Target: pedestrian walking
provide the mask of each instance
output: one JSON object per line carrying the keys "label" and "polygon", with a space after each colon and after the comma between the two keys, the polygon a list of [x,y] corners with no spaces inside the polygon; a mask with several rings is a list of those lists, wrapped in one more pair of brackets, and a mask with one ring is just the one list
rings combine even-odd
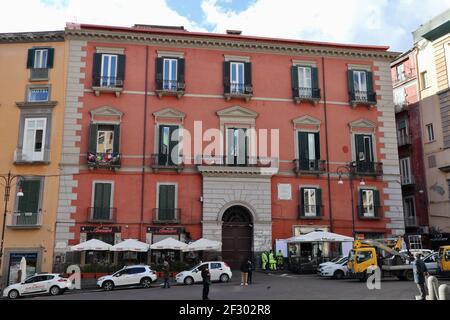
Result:
{"label": "pedestrian walking", "polygon": [[427,292],[425,284],[425,277],[429,275],[428,272],[427,268],[425,264],[421,258],[421,254],[417,253],[416,254],[413,259],[414,259],[412,266],[413,264],[414,282],[416,283],[419,290],[421,294],[421,300],[426,300]]}
{"label": "pedestrian walking", "polygon": [[268,260],[269,258],[269,264],[270,270],[275,271],[276,269],[276,265],[277,263],[274,257],[273,251],[271,250],[269,254]]}
{"label": "pedestrian walking", "polygon": [[247,262],[248,274],[248,284],[252,284],[252,278],[253,264],[250,258],[249,258]]}
{"label": "pedestrian walking", "polygon": [[249,273],[248,264],[248,259],[243,259],[241,265],[241,286],[246,285],[248,285],[248,271]]}
{"label": "pedestrian walking", "polygon": [[163,288],[170,288],[169,278],[170,276],[170,265],[168,260],[166,259],[163,264],[164,279],[164,283]]}
{"label": "pedestrian walking", "polygon": [[265,270],[266,270],[268,263],[268,256],[267,252],[262,252],[261,256],[262,264],[262,269]]}
{"label": "pedestrian walking", "polygon": [[206,264],[205,266],[201,272],[201,274],[203,281],[203,286],[202,299],[205,300],[209,300],[209,296],[208,298],[209,293],[209,289],[211,282],[211,274]]}

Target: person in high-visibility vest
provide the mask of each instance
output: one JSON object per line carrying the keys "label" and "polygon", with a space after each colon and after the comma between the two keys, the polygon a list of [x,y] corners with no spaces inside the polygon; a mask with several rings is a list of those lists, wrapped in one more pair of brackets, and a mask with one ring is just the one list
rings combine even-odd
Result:
{"label": "person in high-visibility vest", "polygon": [[284,257],[281,251],[282,250],[279,250],[276,255],[276,257],[278,269],[283,269],[284,261]]}
{"label": "person in high-visibility vest", "polygon": [[276,271],[276,265],[277,263],[274,257],[273,251],[271,250],[269,254],[269,264],[270,270],[274,271],[275,269]]}
{"label": "person in high-visibility vest", "polygon": [[262,265],[262,269],[265,270],[266,270],[266,268],[268,261],[268,256],[266,252],[263,252],[261,255]]}

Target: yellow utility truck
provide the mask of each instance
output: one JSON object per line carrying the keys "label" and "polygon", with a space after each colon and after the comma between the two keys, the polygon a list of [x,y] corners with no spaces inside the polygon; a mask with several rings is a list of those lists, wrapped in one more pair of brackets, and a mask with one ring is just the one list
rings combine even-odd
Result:
{"label": "yellow utility truck", "polygon": [[393,244],[386,243],[382,243],[383,240],[355,240],[353,244],[353,249],[349,252],[348,267],[349,275],[362,281],[365,281],[368,276],[368,268],[377,266],[380,268],[382,277],[394,276],[402,280],[413,280],[413,273],[411,261],[409,256],[400,252],[403,242],[403,238],[399,237]]}
{"label": "yellow utility truck", "polygon": [[448,246],[441,246],[439,249],[439,257],[438,264],[439,272],[439,276],[450,276],[450,245],[446,245]]}

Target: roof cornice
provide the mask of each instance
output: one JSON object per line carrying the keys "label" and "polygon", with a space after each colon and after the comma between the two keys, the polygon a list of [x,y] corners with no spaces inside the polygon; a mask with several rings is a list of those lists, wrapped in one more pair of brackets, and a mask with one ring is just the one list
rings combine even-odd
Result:
{"label": "roof cornice", "polygon": [[41,42],[63,42],[65,39],[65,31],[46,31],[44,32],[34,32],[12,33],[0,33],[0,43],[20,43]]}
{"label": "roof cornice", "polygon": [[127,31],[118,32],[106,30],[72,29],[66,27],[66,38],[69,40],[74,39],[79,39],[95,41],[107,41],[118,42],[141,43],[172,47],[195,47],[199,48],[254,52],[273,53],[291,55],[342,56],[350,58],[377,59],[386,59],[391,61],[399,55],[393,52],[376,50],[359,50],[351,48],[341,48],[304,44],[291,44],[259,40],[219,39],[212,36],[195,36],[188,33],[181,35],[158,34]]}

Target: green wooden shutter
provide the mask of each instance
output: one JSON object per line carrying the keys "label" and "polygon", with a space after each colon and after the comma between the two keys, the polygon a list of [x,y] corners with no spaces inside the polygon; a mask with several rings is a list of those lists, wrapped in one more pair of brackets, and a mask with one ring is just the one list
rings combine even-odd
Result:
{"label": "green wooden shutter", "polygon": [[304,192],[305,188],[300,188],[299,204],[300,210],[299,209],[300,217],[304,217],[305,215],[305,209]]}
{"label": "green wooden shutter", "polygon": [[359,216],[363,216],[363,191],[365,190],[361,189],[360,188],[359,193],[358,204],[359,202],[358,212]]}
{"label": "green wooden shutter", "polygon": [[347,75],[348,73],[348,88],[350,99],[350,100],[354,100],[355,99],[355,95],[354,78],[354,74],[353,70],[348,70]]}
{"label": "green wooden shutter", "polygon": [[163,89],[164,71],[164,60],[162,57],[158,57],[157,59],[156,57],[156,88],[157,90],[161,90]]}
{"label": "green wooden shutter", "polygon": [[318,73],[318,68],[314,67],[311,68],[312,86],[312,94],[313,98],[320,98],[319,84]]}
{"label": "green wooden shutter", "polygon": [[110,219],[111,197],[111,192],[112,188],[110,183],[96,183],[94,193],[94,219]]}
{"label": "green wooden shutter", "polygon": [[27,63],[27,68],[29,69],[34,68],[35,51],[37,49],[30,49],[28,50]]}
{"label": "green wooden shutter", "polygon": [[298,66],[292,66],[291,70],[292,88],[293,96],[294,98],[299,97],[299,89],[298,91],[299,83]]}
{"label": "green wooden shutter", "polygon": [[224,93],[230,93],[231,79],[230,72],[231,74],[231,64],[229,61],[225,61],[224,64],[223,76],[224,78]]}
{"label": "green wooden shutter", "polygon": [[316,160],[320,160],[321,159],[321,155],[320,148],[321,147],[320,142],[320,133],[318,132],[316,133],[314,133],[315,145],[315,158]]}
{"label": "green wooden shutter", "polygon": [[54,54],[55,50],[54,48],[50,48],[48,49],[47,64],[47,68],[53,68],[54,64]]}
{"label": "green wooden shutter", "polygon": [[368,101],[372,102],[376,102],[376,93],[374,92],[373,79],[373,73],[371,72],[366,72],[367,93]]}
{"label": "green wooden shutter", "polygon": [[380,194],[378,190],[374,190],[373,192],[374,206],[374,211],[375,217],[379,217],[380,211]]}
{"label": "green wooden shutter", "polygon": [[92,71],[93,77],[93,85],[98,87],[99,85],[100,87],[101,79],[101,72],[102,58],[102,54],[100,53],[95,53],[93,59],[93,67]]}
{"label": "green wooden shutter", "polygon": [[159,220],[175,220],[175,185],[159,185]]}
{"label": "green wooden shutter", "polygon": [[89,152],[95,154],[97,153],[97,142],[98,128],[98,124],[91,124],[90,128],[89,139]]}
{"label": "green wooden shutter", "polygon": [[118,55],[118,59],[117,76],[117,80],[121,81],[125,80],[126,61],[126,56],[124,55]]}
{"label": "green wooden shutter", "polygon": [[177,77],[178,82],[177,86],[178,90],[184,90],[185,88],[185,59],[181,58],[178,59],[178,65],[177,70],[178,72]]}
{"label": "green wooden shutter", "polygon": [[358,134],[356,135],[355,136],[355,153],[356,151],[355,158],[357,162],[363,161],[359,158],[360,153],[364,153],[365,156],[364,145],[364,135]]}
{"label": "green wooden shutter", "polygon": [[247,62],[244,64],[245,80],[244,78],[245,84],[245,93],[251,94],[252,92],[253,94],[252,77],[252,64],[251,62]]}
{"label": "green wooden shutter", "polygon": [[306,132],[300,132],[298,133],[299,151],[299,160],[306,160],[308,159],[309,151],[308,145],[309,147],[308,138],[308,133]]}
{"label": "green wooden shutter", "polygon": [[120,125],[114,125],[114,129],[113,146],[113,153],[119,153],[120,151]]}
{"label": "green wooden shutter", "polygon": [[41,184],[41,180],[21,180],[21,184],[20,184],[24,194],[23,196],[19,198],[18,207],[18,211],[22,213],[38,213],[39,211],[40,190]]}
{"label": "green wooden shutter", "polygon": [[316,188],[316,214],[318,217],[322,216],[322,190],[318,188],[317,190]]}

